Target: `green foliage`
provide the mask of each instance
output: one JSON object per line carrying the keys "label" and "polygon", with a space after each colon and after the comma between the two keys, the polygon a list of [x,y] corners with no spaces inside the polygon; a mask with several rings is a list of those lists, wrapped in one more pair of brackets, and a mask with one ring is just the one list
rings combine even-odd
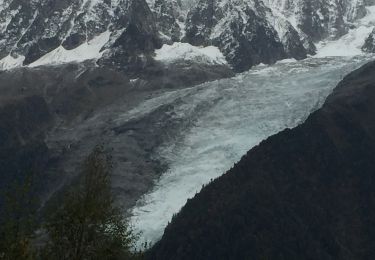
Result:
{"label": "green foliage", "polygon": [[83,167],[81,178],[78,184],[67,193],[60,208],[48,219],[46,226],[46,230],[49,236],[49,242],[44,250],[42,254],[42,258],[49,259],[70,259],[74,260],[83,259],[134,259],[136,256],[131,251],[133,244],[135,238],[124,219],[119,209],[115,206],[112,194],[110,188],[111,158],[104,153],[103,148],[98,146],[86,160]]}
{"label": "green foliage", "polygon": [[34,236],[36,228],[36,211],[38,204],[33,195],[33,184],[31,175],[21,182],[16,183],[4,194],[5,209],[0,218],[0,260],[29,260],[38,259],[59,260],[70,259],[74,260],[87,259],[142,259],[142,252],[134,252],[134,242],[136,238],[124,218],[120,210],[115,204],[111,191],[110,176],[112,168],[111,159],[104,151],[102,147],[97,146],[84,162],[78,182],[71,187],[63,198],[60,205],[51,213],[47,215],[44,228],[39,229],[38,236]]}
{"label": "green foliage", "polygon": [[15,182],[5,193],[5,202],[4,211],[0,221],[0,259],[17,259],[22,260],[33,259],[35,255],[31,245],[31,241],[35,227],[35,211],[37,203],[36,199],[32,194],[32,175],[28,175],[24,181]]}

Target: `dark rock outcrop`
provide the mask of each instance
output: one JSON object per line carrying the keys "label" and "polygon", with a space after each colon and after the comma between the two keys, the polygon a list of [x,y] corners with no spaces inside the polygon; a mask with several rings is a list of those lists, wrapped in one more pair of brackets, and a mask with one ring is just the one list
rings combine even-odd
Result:
{"label": "dark rock outcrop", "polygon": [[328,98],[322,108],[310,115],[306,122],[294,129],[289,129],[269,138],[251,150],[230,170],[224,175],[211,183],[185,205],[181,211],[166,228],[163,238],[149,252],[148,259],[335,259],[373,259],[375,252],[375,188],[375,158],[375,63],[373,62],[352,73],[345,78]]}
{"label": "dark rock outcrop", "polygon": [[373,53],[375,53],[375,28],[370,34],[366,40],[363,46],[362,45],[362,50],[366,52]]}
{"label": "dark rock outcrop", "polygon": [[156,16],[157,26],[159,30],[164,36],[168,38],[167,41],[177,42],[181,40],[182,34],[181,28],[179,23],[183,23],[184,21],[181,12],[182,5],[180,0],[156,0],[153,9]]}
{"label": "dark rock outcrop", "polygon": [[144,0],[140,1],[132,1],[128,4],[127,15],[122,18],[116,18],[116,24],[126,24],[125,28],[116,28],[122,32],[105,46],[108,50],[104,55],[99,62],[99,64],[113,67],[131,72],[138,72],[147,66],[152,62],[151,55],[156,48],[159,48],[163,45],[159,39],[155,21],[151,11],[146,2]]}
{"label": "dark rock outcrop", "polygon": [[194,45],[214,45],[218,47],[235,70],[240,71],[246,70],[255,65],[263,62],[269,64],[281,59],[287,57],[282,44],[274,28],[268,23],[267,19],[257,14],[255,10],[245,3],[240,3],[228,1],[206,1],[202,0],[188,14],[185,40]]}

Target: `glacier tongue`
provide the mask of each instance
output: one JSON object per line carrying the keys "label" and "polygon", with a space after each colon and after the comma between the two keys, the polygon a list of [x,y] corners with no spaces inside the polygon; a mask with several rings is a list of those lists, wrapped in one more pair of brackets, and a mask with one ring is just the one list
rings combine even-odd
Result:
{"label": "glacier tongue", "polygon": [[[163,235],[163,230],[172,217],[202,186],[226,171],[250,148],[269,136],[289,127],[293,127],[304,121],[313,110],[317,109],[344,75],[369,60],[372,56],[356,56],[358,57],[311,58],[301,61],[280,62],[272,66],[259,66],[247,72],[240,74],[233,78],[207,83],[185,90],[175,91],[174,95],[179,97],[166,102],[174,108],[174,113],[178,120],[184,120],[193,122],[193,127],[187,129],[172,141],[166,144],[155,153],[164,161],[169,164],[169,168],[156,183],[154,189],[143,197],[132,211],[132,216],[130,220],[136,231],[142,233],[139,245],[144,242],[155,242]],[[200,110],[198,118],[190,118],[190,110]]]}

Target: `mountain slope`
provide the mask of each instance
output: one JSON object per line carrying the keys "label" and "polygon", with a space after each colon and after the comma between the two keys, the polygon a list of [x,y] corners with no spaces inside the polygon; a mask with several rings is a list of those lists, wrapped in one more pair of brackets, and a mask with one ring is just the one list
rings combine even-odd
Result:
{"label": "mountain slope", "polygon": [[193,45],[214,46],[218,47],[235,70],[240,72],[260,63],[272,64],[278,60],[286,58],[303,59],[308,55],[316,53],[315,43],[328,39],[336,39],[349,32],[357,20],[363,17],[368,13],[366,6],[375,4],[371,1],[329,0],[306,1],[302,0],[221,0],[216,1],[196,0],[67,0],[34,0],[30,1],[12,0],[0,0],[0,70],[9,69],[24,65],[35,66],[74,62],[81,62],[88,59],[99,60],[99,65],[112,66],[124,70],[138,71],[151,63],[154,50],[160,48],[162,43],[187,42]]}
{"label": "mountain slope", "polygon": [[268,139],[250,151],[227,173],[207,186],[191,200],[186,205],[166,229],[163,238],[149,252],[148,259],[373,259],[375,231],[374,227],[375,211],[374,175],[375,147],[375,79],[373,75],[375,71],[375,63],[370,63],[346,77],[338,86],[321,109],[311,115],[305,123],[294,129],[288,129]]}
{"label": "mountain slope", "polygon": [[185,26],[186,32],[184,40],[194,45],[214,45],[220,48],[230,64],[238,71],[244,71],[257,64],[262,63],[269,64],[281,59],[288,58],[303,59],[309,54],[313,54],[317,51],[314,43],[327,39],[336,39],[347,33],[355,21],[367,15],[366,5],[364,1],[330,0],[306,1],[302,0],[283,1],[279,0],[253,0],[249,1],[237,0],[230,0],[208,1],[200,0],[188,13]]}
{"label": "mountain slope", "polygon": [[[36,0],[30,1],[8,0],[1,0],[0,5],[0,60],[7,57],[8,61],[26,65],[30,64],[49,53],[48,59],[57,62],[63,62],[65,58],[74,61],[75,55],[83,55],[88,52],[83,58],[100,58],[104,49],[114,50],[117,54],[121,48],[128,55],[133,57],[141,52],[153,51],[155,47],[160,47],[155,24],[152,14],[145,0],[118,0],[114,1],[96,0],[84,0],[74,1],[64,0],[60,1],[52,0]],[[88,45],[75,53],[67,52],[85,44]],[[97,48],[92,49],[93,45]],[[100,36],[100,40],[96,40]]]}

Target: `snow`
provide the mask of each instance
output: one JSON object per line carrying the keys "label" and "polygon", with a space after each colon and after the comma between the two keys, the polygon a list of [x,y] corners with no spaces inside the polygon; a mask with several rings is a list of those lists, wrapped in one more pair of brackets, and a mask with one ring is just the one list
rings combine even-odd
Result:
{"label": "snow", "polygon": [[289,127],[294,127],[304,121],[310,113],[321,106],[327,96],[337,84],[346,74],[369,60],[367,56],[325,58],[311,58],[301,61],[278,63],[272,66],[258,66],[251,70],[229,79],[225,79],[203,84],[189,89],[179,90],[150,99],[149,104],[137,110],[150,113],[149,109],[156,110],[156,106],[171,105],[174,109],[175,120],[192,122],[192,126],[181,131],[178,136],[162,146],[155,154],[164,162],[168,163],[168,170],[164,172],[151,191],[138,201],[137,205],[132,211],[130,222],[134,229],[141,234],[139,245],[146,241],[154,243],[162,236],[164,229],[174,214],[178,212],[183,205],[200,190],[203,185],[218,177],[232,166],[252,147],[269,136]]}
{"label": "snow", "polygon": [[108,42],[111,34],[108,30],[94,38],[90,41],[86,42],[74,49],[70,50],[66,50],[63,46],[59,46],[59,47],[43,56],[39,59],[28,66],[31,67],[35,67],[45,65],[53,65],[72,62],[81,62],[87,60],[95,59],[99,59],[102,55],[104,51],[101,51],[102,47]]}
{"label": "snow", "polygon": [[8,70],[13,69],[13,68],[22,66],[23,62],[25,59],[25,57],[23,56],[19,56],[15,58],[10,55],[9,55],[4,58],[0,60],[0,71],[3,70]]}
{"label": "snow", "polygon": [[[5,19],[4,23],[0,23],[0,29],[1,33],[5,33],[6,30],[8,26],[13,18],[14,17],[18,14],[20,9],[18,8],[19,9],[11,10],[10,10],[8,14],[5,17]],[[4,11],[0,9],[0,13],[2,11]],[[1,3],[0,6],[1,8]]]}
{"label": "snow", "polygon": [[[28,65],[27,67],[36,67],[44,65],[56,65],[65,63],[76,62],[82,62],[86,60],[99,59],[103,53],[102,48],[109,40],[111,33],[108,31],[106,31],[94,38],[90,41],[82,44],[76,48],[71,50],[66,50],[62,45],[52,51],[46,54],[40,58],[36,61]],[[19,56],[15,58],[9,55],[4,58],[0,60],[0,70],[8,70],[19,67],[22,67],[24,62],[25,58],[24,56]]]}
{"label": "snow", "polygon": [[212,64],[225,64],[227,63],[224,56],[218,48],[213,46],[203,47],[199,47],[193,46],[187,43],[176,42],[171,45],[164,44],[161,49],[155,51],[155,60],[161,61],[167,63],[172,63],[183,60],[186,61],[193,61],[201,63]]}
{"label": "snow", "polygon": [[365,40],[371,32],[373,28],[369,27],[362,26],[353,30],[352,30],[347,34],[336,41],[324,42],[317,45],[318,51],[316,57],[340,56],[351,56],[360,55],[363,53],[361,49],[365,42]]}
{"label": "snow", "polygon": [[369,6],[371,7],[366,7],[367,11],[367,15],[363,18],[359,20],[354,24],[355,28],[350,29],[348,33],[337,40],[331,41],[324,41],[318,44],[317,47],[318,51],[316,57],[341,56],[352,56],[364,54],[361,49],[365,42],[365,41],[374,28],[375,22],[375,6]]}

